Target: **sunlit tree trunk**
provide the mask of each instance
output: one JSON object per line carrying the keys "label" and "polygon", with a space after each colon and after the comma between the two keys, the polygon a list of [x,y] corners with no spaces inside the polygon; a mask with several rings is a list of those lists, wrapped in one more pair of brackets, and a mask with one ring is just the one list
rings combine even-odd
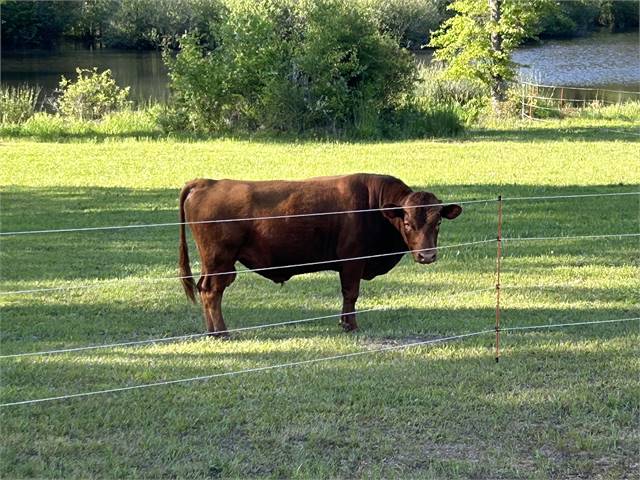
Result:
{"label": "sunlit tree trunk", "polygon": [[[498,30],[498,26],[500,21],[502,4],[503,0],[488,0],[490,13],[491,29],[491,48],[496,58],[500,56],[503,52],[502,43],[503,40],[501,35]],[[506,97],[506,80],[498,73],[492,74],[491,89],[494,110],[498,110],[500,103],[505,101]]]}

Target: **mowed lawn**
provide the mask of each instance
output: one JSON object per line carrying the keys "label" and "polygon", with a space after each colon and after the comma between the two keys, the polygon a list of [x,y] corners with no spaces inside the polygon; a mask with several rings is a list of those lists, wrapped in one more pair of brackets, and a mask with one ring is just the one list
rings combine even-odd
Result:
{"label": "mowed lawn", "polygon": [[[365,355],[179,384],[0,408],[2,446],[0,472],[4,478],[170,477],[403,478],[631,478],[638,474],[640,391],[639,321],[502,333],[502,359],[495,364],[493,334],[385,352],[373,350],[494,328],[496,242],[441,250],[438,263],[423,267],[406,258],[387,275],[363,284],[359,307],[386,310],[360,314],[357,334],[342,334],[335,317],[302,324],[235,333],[229,342],[205,338],[46,355],[1,358],[1,404],[229,372],[365,351]],[[390,173],[447,201],[640,191],[637,125],[593,122],[517,126],[474,132],[458,140],[368,143],[147,140],[119,137],[58,143],[5,139],[0,143],[1,231],[177,222],[177,194],[184,183],[192,178],[291,179],[362,172]],[[170,227],[0,237],[1,291],[84,286],[60,292],[1,296],[1,355],[200,333],[204,331],[200,305],[189,305],[176,279],[178,228]],[[502,325],[512,327],[639,317],[639,237],[613,238],[505,242],[502,278]],[[639,233],[639,195],[504,202],[504,236],[535,237]],[[337,273],[326,272],[293,278],[282,287],[253,274],[241,274],[226,294],[224,308],[229,329],[335,314],[342,304]],[[461,217],[443,225],[439,242],[441,246],[496,238],[496,202],[467,204]],[[197,272],[197,252],[191,243],[192,261]]]}

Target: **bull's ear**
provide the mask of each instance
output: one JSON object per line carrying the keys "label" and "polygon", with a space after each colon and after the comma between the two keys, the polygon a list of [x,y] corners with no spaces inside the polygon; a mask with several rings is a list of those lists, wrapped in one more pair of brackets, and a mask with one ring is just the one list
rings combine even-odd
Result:
{"label": "bull's ear", "polygon": [[456,204],[450,204],[444,206],[441,211],[441,216],[450,220],[452,220],[459,216],[462,212],[462,207]]}
{"label": "bull's ear", "polygon": [[383,208],[382,213],[384,217],[391,221],[398,219],[402,219],[404,216],[404,210],[399,205],[388,203],[389,204],[384,204],[382,208]]}

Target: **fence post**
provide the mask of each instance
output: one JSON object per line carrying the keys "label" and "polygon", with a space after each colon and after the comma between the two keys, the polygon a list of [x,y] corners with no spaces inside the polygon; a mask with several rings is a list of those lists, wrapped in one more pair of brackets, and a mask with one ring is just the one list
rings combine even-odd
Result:
{"label": "fence post", "polygon": [[563,86],[562,88],[561,86],[560,95],[560,109],[562,109],[563,104],[563,100],[564,94],[563,96],[564,90]]}
{"label": "fence post", "polygon": [[525,117],[525,91],[526,87],[524,83],[522,83],[521,86],[522,86],[521,91],[521,119],[524,119]]}
{"label": "fence post", "polygon": [[495,347],[495,360],[497,364],[499,361],[499,356],[500,352],[499,348],[500,340],[500,277],[501,267],[502,245],[502,196],[498,195],[498,211],[497,234],[497,246],[496,269],[496,282],[495,286],[496,290],[496,311],[495,330],[496,334]]}

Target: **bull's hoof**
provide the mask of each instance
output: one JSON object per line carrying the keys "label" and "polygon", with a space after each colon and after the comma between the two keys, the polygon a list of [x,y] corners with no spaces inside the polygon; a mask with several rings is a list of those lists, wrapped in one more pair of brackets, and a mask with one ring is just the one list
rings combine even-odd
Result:
{"label": "bull's hoof", "polygon": [[354,324],[349,324],[351,323],[343,322],[345,323],[341,323],[341,325],[344,331],[347,332],[353,332],[357,330],[358,328],[358,326]]}
{"label": "bull's hoof", "polygon": [[225,340],[230,339],[230,335],[228,331],[223,331],[221,332],[208,332],[206,335],[207,338],[214,339]]}

